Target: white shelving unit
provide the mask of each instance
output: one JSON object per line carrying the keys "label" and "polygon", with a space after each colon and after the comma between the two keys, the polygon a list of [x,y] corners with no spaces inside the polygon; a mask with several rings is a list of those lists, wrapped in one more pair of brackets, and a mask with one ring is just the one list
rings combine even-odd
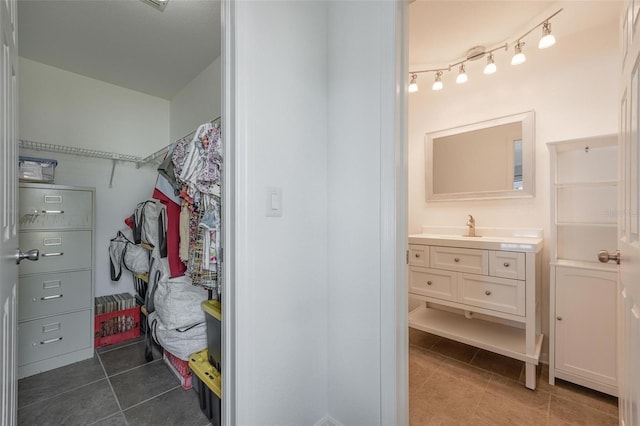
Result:
{"label": "white shelving unit", "polygon": [[598,251],[604,249],[614,253],[617,246],[617,198],[618,194],[617,155],[617,134],[549,143],[551,180],[550,311],[550,363],[549,382],[554,385],[556,377],[617,396],[616,320],[617,316],[616,293],[616,264],[601,264],[597,258]]}

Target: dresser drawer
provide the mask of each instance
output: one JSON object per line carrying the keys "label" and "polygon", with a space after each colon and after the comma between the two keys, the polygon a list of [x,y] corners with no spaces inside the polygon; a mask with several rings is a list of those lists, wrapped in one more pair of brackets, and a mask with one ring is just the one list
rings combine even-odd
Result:
{"label": "dresser drawer", "polygon": [[86,190],[76,190],[66,189],[21,187],[19,194],[19,211],[20,229],[57,229],[82,228],[91,229],[93,220],[93,192]]}
{"label": "dresser drawer", "polygon": [[408,261],[409,265],[414,266],[429,267],[429,246],[421,245],[409,245],[409,256]]}
{"label": "dresser drawer", "polygon": [[430,264],[431,268],[444,269],[454,271],[464,272],[477,274],[488,275],[488,252],[485,250],[432,246],[430,253]]}
{"label": "dresser drawer", "polygon": [[409,272],[409,291],[413,293],[445,300],[456,301],[456,273],[442,270],[436,270],[425,268],[412,267]]}
{"label": "dresser drawer", "polygon": [[41,317],[76,310],[91,308],[92,279],[90,270],[81,271],[35,275],[20,278],[19,285],[19,316],[21,321],[37,317]]}
{"label": "dresser drawer", "polygon": [[19,274],[26,274],[63,271],[67,270],[91,268],[92,264],[92,231],[66,231],[52,232],[20,232],[20,246],[25,250],[40,249],[40,259],[36,261],[22,261],[19,266]]}
{"label": "dresser drawer", "polygon": [[18,329],[19,343],[19,365],[23,365],[68,353],[85,348],[90,348],[92,343],[91,320],[91,310],[77,312],[19,323]]}
{"label": "dresser drawer", "polygon": [[470,274],[460,274],[459,279],[459,301],[466,304],[501,312],[523,316],[525,315],[525,282],[521,281],[492,277],[486,277]]}
{"label": "dresser drawer", "polygon": [[515,279],[520,280],[525,280],[525,254],[520,252],[494,251],[490,251],[489,256],[489,275],[498,277]]}

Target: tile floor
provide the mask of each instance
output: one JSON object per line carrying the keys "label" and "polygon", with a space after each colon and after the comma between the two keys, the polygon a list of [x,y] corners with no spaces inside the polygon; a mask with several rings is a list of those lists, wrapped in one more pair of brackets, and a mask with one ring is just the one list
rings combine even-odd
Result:
{"label": "tile floor", "polygon": [[537,425],[592,425],[597,426],[618,425],[618,415],[617,398],[594,391],[568,382],[557,380],[555,386],[548,385],[548,366],[538,367],[539,376],[535,392],[524,387],[524,363],[519,361],[416,330],[409,328],[409,369],[410,421],[412,426],[427,425],[489,425],[494,426]]}
{"label": "tile floor", "polygon": [[18,425],[64,425],[134,426],[143,425],[184,425],[203,426],[211,424],[199,407],[198,396],[194,390],[184,390],[165,364],[158,352],[154,352],[154,361],[147,363],[144,356],[144,340],[138,339],[115,346],[108,346],[97,350],[94,358],[22,379],[18,382]]}

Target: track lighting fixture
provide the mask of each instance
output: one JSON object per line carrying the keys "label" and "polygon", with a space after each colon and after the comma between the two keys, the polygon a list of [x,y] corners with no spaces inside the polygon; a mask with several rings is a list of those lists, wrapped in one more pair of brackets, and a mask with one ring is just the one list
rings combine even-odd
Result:
{"label": "track lighting fixture", "polygon": [[417,78],[417,74],[413,73],[411,76],[411,80],[409,85],[408,88],[408,92],[413,93],[418,91]]}
{"label": "track lighting fixture", "polygon": [[484,74],[492,74],[496,72],[497,68],[494,60],[493,53],[490,53],[487,60],[487,63],[484,69]]}
{"label": "track lighting fixture", "polygon": [[432,87],[432,90],[437,91],[442,90],[443,88],[443,83],[441,79],[443,72],[441,71],[437,71],[435,76],[435,80]]}
{"label": "track lighting fixture", "polygon": [[468,81],[468,77],[465,70],[464,61],[461,65],[460,63],[459,73],[456,79],[456,83],[460,84],[464,83]]}
{"label": "track lighting fixture", "polygon": [[538,44],[539,49],[545,49],[554,45],[556,41],[555,38],[551,32],[551,25],[549,21],[545,21],[542,28],[543,35]]}
{"label": "track lighting fixture", "polygon": [[511,65],[518,65],[523,63],[526,61],[526,57],[522,51],[522,46],[526,43],[519,41],[518,41],[514,47],[515,53],[511,60]]}
{"label": "track lighting fixture", "polygon": [[[435,73],[435,80],[432,86],[433,91],[443,90],[444,85],[442,79],[443,73],[459,67],[456,79],[456,83],[462,84],[468,81],[465,64],[470,61],[474,61],[487,56],[487,60],[484,70],[484,74],[494,74],[497,70],[494,56],[494,52],[503,49],[507,52],[510,45],[508,41],[500,45],[486,50],[484,46],[475,46],[468,50],[466,56],[446,66],[429,69],[410,71],[411,80],[407,90],[412,93],[418,91],[417,78],[419,73]],[[545,49],[554,45],[556,41],[555,37],[551,33],[551,25],[550,20],[564,9],[560,9],[551,15],[518,38],[512,38],[513,42],[511,44],[514,48],[514,55],[511,60],[511,65],[518,65],[526,62],[526,57],[523,51],[523,47],[525,43],[524,39],[537,28],[542,27],[542,37],[539,41],[538,45],[539,49]]]}

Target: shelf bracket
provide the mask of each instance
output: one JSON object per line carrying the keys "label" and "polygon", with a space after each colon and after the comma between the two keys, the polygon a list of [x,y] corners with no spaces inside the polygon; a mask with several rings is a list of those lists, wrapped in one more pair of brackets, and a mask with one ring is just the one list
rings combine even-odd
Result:
{"label": "shelf bracket", "polygon": [[112,159],[112,165],[110,177],[109,184],[109,188],[112,188],[112,184],[115,170],[116,164],[116,159]]}

